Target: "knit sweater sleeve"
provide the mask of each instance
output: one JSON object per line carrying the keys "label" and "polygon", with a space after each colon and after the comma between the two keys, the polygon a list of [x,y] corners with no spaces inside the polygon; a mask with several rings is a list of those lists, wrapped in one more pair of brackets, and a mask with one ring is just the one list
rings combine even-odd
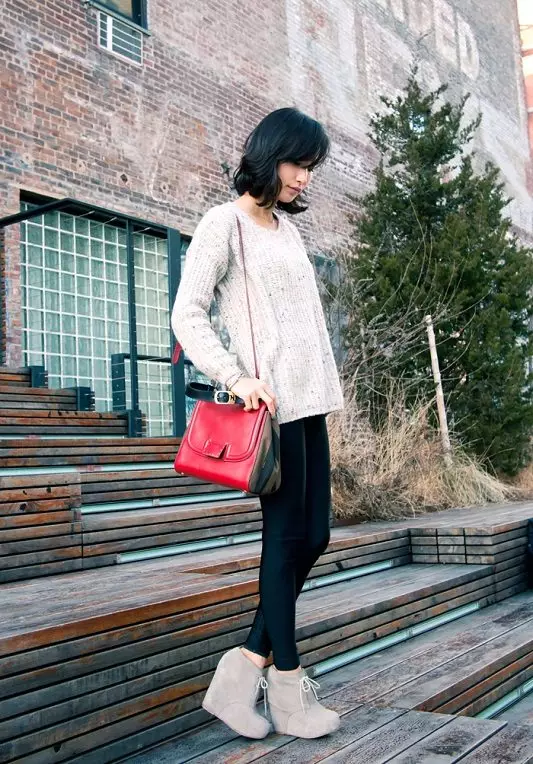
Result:
{"label": "knit sweater sleeve", "polygon": [[215,289],[226,273],[228,266],[231,220],[215,206],[207,212],[198,224],[186,253],[184,266],[171,315],[171,324],[174,334],[195,367],[208,377],[226,385],[242,375],[242,371],[231,354],[226,349],[210,323],[209,310],[215,293]]}

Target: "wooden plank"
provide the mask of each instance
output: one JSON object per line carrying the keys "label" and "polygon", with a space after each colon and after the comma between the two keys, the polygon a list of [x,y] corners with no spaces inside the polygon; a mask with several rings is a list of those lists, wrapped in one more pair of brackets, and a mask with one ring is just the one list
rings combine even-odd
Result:
{"label": "wooden plank", "polygon": [[[184,642],[192,644],[206,635],[222,634],[235,628],[241,628],[252,619],[259,600],[258,594],[145,621],[108,631],[104,631],[57,644],[46,645],[33,650],[10,654],[0,658],[0,676],[7,678],[0,680],[0,697],[8,697],[14,693],[25,692],[38,688],[57,680],[68,679],[84,665],[95,660],[91,653],[98,653],[97,660],[102,660],[101,667],[112,665],[112,661],[99,657],[106,652],[127,648],[131,645],[150,654],[151,646],[156,645],[155,651]],[[160,641],[154,642],[154,637]]]}
{"label": "wooden plank", "polygon": [[[418,611],[411,615],[407,614],[400,617],[396,621],[391,621],[387,611],[381,617],[377,615],[366,619],[369,629],[357,631],[357,626],[347,626],[342,630],[343,644],[343,652],[370,643],[378,638],[383,638],[401,630],[442,614],[453,607],[459,607],[472,601],[479,602],[482,607],[494,601],[494,595],[488,594],[480,595],[476,593],[456,598],[451,598],[443,603],[429,607],[424,611]],[[323,635],[316,635],[308,642],[299,643],[302,665],[306,667],[335,656],[338,651],[338,644],[335,639],[336,634],[328,631]],[[402,609],[408,609],[405,604]],[[374,628],[369,627],[374,624]]]}
{"label": "wooden plank", "polygon": [[54,548],[46,550],[19,554],[11,554],[4,557],[0,557],[0,570],[6,570],[30,565],[37,566],[41,563],[50,562],[80,557],[82,556],[81,543],[74,546]]}
{"label": "wooden plank", "polygon": [[68,522],[64,522],[52,524],[27,526],[18,528],[0,531],[0,540],[1,544],[10,542],[28,540],[36,538],[45,538],[64,535],[81,532],[81,524],[72,519],[74,513],[70,513]]}
{"label": "wooden plank", "polygon": [[460,761],[465,764],[502,764],[506,762],[514,764],[530,764],[533,760],[533,728],[527,725],[513,725],[509,724],[495,736],[487,741]]}
{"label": "wooden plank", "polygon": [[[58,743],[49,744],[50,735],[44,743],[46,747],[34,752],[12,760],[12,764],[48,764],[52,761],[75,761],[87,764],[87,752],[120,738],[126,740],[133,734],[169,720],[174,720],[177,713],[184,714],[189,710],[197,708],[206,692],[203,690],[183,698],[175,699],[171,690],[165,695],[145,699],[140,713],[127,715],[112,724],[104,725],[100,728],[63,741],[58,751]],[[95,760],[101,762],[101,755]]]}
{"label": "wooden plank", "polygon": [[90,421],[111,422],[120,420],[124,421],[126,415],[119,413],[92,411],[60,412],[52,411],[25,411],[21,409],[15,418],[10,415],[2,416],[2,412],[0,409],[0,423],[5,424],[4,419],[17,420],[22,424],[33,424],[36,420],[41,419],[51,423],[58,422],[81,421],[86,420]]}
{"label": "wooden plank", "polygon": [[[52,549],[57,549],[60,547],[74,546],[81,543],[81,535],[76,533],[69,532],[64,535],[59,535],[40,538],[34,538],[9,542],[4,542],[0,533],[0,555],[22,554],[28,552],[37,552],[41,550]],[[2,564],[2,560],[0,556],[0,568]]]}
{"label": "wooden plank", "polygon": [[0,532],[4,529],[10,531],[19,528],[40,525],[46,525],[66,523],[73,520],[73,514],[71,510],[63,511],[44,512],[19,516],[15,515],[4,517],[0,517]]}
{"label": "wooden plank", "polygon": [[[139,550],[204,539],[206,535],[206,526],[194,531],[167,532],[162,534],[139,537],[129,537],[119,541],[92,543],[84,538],[84,556],[90,556],[113,553],[120,553]],[[213,532],[213,536],[231,535],[261,531],[261,521],[260,517],[254,522],[242,522],[238,524],[224,524],[219,533]]]}
{"label": "wooden plank", "polygon": [[36,577],[42,577],[59,574],[66,574],[81,570],[82,564],[81,558],[69,559],[56,562],[42,563],[37,566],[20,567],[12,570],[0,570],[0,583],[5,585],[14,582],[20,582],[26,579],[32,579]]}
{"label": "wooden plank", "polygon": [[502,698],[507,694],[518,688],[533,677],[533,656],[524,656],[498,672],[487,680],[480,682],[477,686],[461,696],[460,702],[454,704],[458,710],[453,713],[471,716],[475,716],[493,703]]}
{"label": "wooden plank", "polygon": [[96,441],[89,439],[76,439],[60,438],[51,442],[44,439],[34,439],[30,440],[26,438],[20,439],[12,438],[3,440],[0,444],[0,451],[15,449],[21,449],[30,451],[34,449],[50,449],[54,452],[63,449],[71,448],[75,451],[87,448],[99,453],[109,453],[109,449],[119,448],[134,453],[138,450],[150,449],[158,447],[165,448],[179,443],[182,438],[171,436],[145,436],[141,437],[134,437],[111,439],[103,441]]}
{"label": "wooden plank", "polygon": [[355,755],[362,762],[366,764],[381,764],[392,759],[405,751],[414,744],[450,722],[450,718],[442,715],[418,713],[409,710],[406,714],[397,717],[385,725],[359,739],[352,742],[331,755],[327,756],[326,761],[335,764],[347,763],[353,764]]}
{"label": "wooden plank", "polygon": [[[21,650],[31,649],[43,644],[75,638],[100,631],[146,620],[148,613],[154,618],[255,593],[258,587],[255,575],[251,579],[245,572],[218,578],[191,574],[181,574],[177,583],[166,576],[167,584],[166,591],[158,589],[154,580],[145,592],[140,586],[138,575],[135,579],[139,589],[137,594],[119,598],[119,592],[115,593],[114,601],[110,601],[99,592],[94,592],[92,601],[86,596],[83,605],[87,610],[84,616],[80,601],[73,600],[68,607],[62,602],[60,607],[54,602],[54,612],[45,612],[44,602],[40,601],[38,612],[32,605],[36,590],[35,586],[28,588],[29,599],[26,599],[24,623],[8,615],[14,603],[7,600],[5,587],[3,591],[5,622],[1,623],[0,656]],[[104,571],[84,571],[84,578]],[[108,585],[113,586],[113,577],[108,576]],[[19,584],[20,600],[24,591]],[[83,574],[77,574],[76,579],[80,579]],[[32,584],[45,582],[34,580]],[[47,597],[44,591],[41,596]]]}
{"label": "wooden plank", "polygon": [[7,476],[0,477],[0,488],[2,492],[12,490],[18,489],[22,492],[35,489],[40,490],[45,490],[52,486],[69,486],[74,482],[78,482],[77,477],[71,474],[62,474],[53,475],[45,474],[43,475]]}
{"label": "wooden plank", "polygon": [[[440,669],[444,674],[451,662],[476,649],[482,651],[495,639],[504,636],[517,625],[527,624],[530,629],[533,625],[533,610],[531,598],[520,595],[516,602],[510,601],[501,604],[489,606],[462,619],[442,626],[436,631],[420,635],[409,641],[389,648],[383,653],[368,656],[323,678],[333,683],[333,694],[351,702],[391,705],[394,697],[401,697],[405,687],[408,691],[433,671]],[[421,699],[415,698],[413,705]],[[335,675],[340,678],[334,683]]]}
{"label": "wooden plank", "polygon": [[447,702],[507,666],[533,650],[533,633],[531,622],[514,628],[482,645],[466,652],[445,663],[431,669],[407,684],[403,684],[400,690],[394,690],[380,697],[380,704],[411,708],[430,711],[439,709]]}
{"label": "wooden plank", "polygon": [[271,735],[262,740],[246,740],[241,737],[231,739],[217,746],[214,734],[204,740],[190,733],[172,745],[172,760],[174,764],[180,764],[190,759],[186,751],[190,750],[198,764],[228,764],[244,764],[248,762],[259,761],[263,764],[312,764],[329,758],[354,740],[364,740],[367,735],[387,729],[388,725],[396,720],[405,718],[406,714],[397,709],[387,709],[366,706],[354,708],[343,714],[340,727],[334,734],[317,739],[296,738],[286,735]]}
{"label": "wooden plank", "polygon": [[0,376],[0,396],[3,394],[15,394],[25,396],[31,396],[37,398],[53,395],[63,398],[68,399],[76,396],[76,392],[68,389],[54,388],[41,388],[22,386],[18,389],[12,385],[6,386],[4,376]]}
{"label": "wooden plank", "polygon": [[471,534],[465,535],[466,545],[472,545],[493,546],[493,545],[509,541],[515,539],[526,538],[526,524],[509,531],[494,533],[490,535],[477,535]]}
{"label": "wooden plank", "polygon": [[[155,522],[155,516],[152,522],[135,525],[124,526],[116,530],[109,528],[104,530],[84,531],[84,539],[87,544],[108,543],[118,542],[139,537],[155,536],[167,533],[176,533],[199,529],[204,530],[204,538],[206,530],[213,529],[213,533],[217,535],[218,529],[228,525],[236,525],[261,521],[263,514],[259,511],[253,511],[247,510],[230,514],[220,514],[206,517],[199,516],[185,520],[165,520],[164,516],[160,522]],[[158,514],[156,509],[154,515]]]}
{"label": "wooden plank", "polygon": [[[31,425],[32,435],[51,435],[55,436],[68,434],[73,435],[79,434],[84,436],[95,435],[115,435],[127,432],[127,424],[114,423],[97,426],[90,422],[84,425],[79,423],[51,425]],[[0,435],[28,434],[28,425],[24,426],[13,424],[9,424],[0,426]]]}
{"label": "wooden plank", "polygon": [[[243,642],[254,614],[250,612],[232,617],[221,634],[221,623],[192,627],[177,634],[153,639],[143,639],[141,644],[128,645],[92,656],[90,662],[69,660],[66,665],[55,665],[51,675],[49,667],[39,672],[41,681],[48,674],[55,684],[49,689],[39,689],[33,693],[29,692],[27,684],[21,685],[21,679],[15,678],[5,685],[4,692],[15,693],[11,701],[0,702],[0,713],[5,716],[21,714],[30,709],[42,706],[48,709],[71,694],[76,694],[77,673],[86,674],[90,667],[90,675],[82,682],[85,693],[134,678],[139,675],[149,674],[154,681],[165,683],[165,671],[157,672],[165,668],[174,666],[174,681],[185,680],[207,670],[214,670],[219,658],[225,650]],[[26,731],[32,727],[30,717],[22,717],[21,723]],[[107,695],[101,695],[103,702],[111,703],[113,692],[112,688]],[[47,717],[47,725],[67,717]],[[79,697],[77,709],[79,713],[84,707],[84,700]],[[329,641],[338,640],[338,635],[330,634]],[[66,683],[61,680],[72,677],[72,681]],[[36,682],[36,676],[32,676],[32,683]],[[57,714],[63,713],[62,709],[57,709]]]}
{"label": "wooden plank", "polygon": [[120,532],[124,529],[163,522],[186,521],[205,516],[212,518],[219,516],[230,516],[240,513],[254,512],[261,508],[256,499],[237,499],[233,501],[203,502],[182,507],[178,506],[172,507],[163,506],[127,511],[100,513],[94,515],[88,514],[83,516],[83,525],[85,532],[88,532],[110,528]]}
{"label": "wooden plank", "polygon": [[451,717],[449,722],[412,745],[401,754],[395,755],[393,759],[386,759],[397,764],[439,764],[452,764],[477,748],[485,742],[498,736],[507,725],[501,720],[494,721],[468,718],[464,717]]}
{"label": "wooden plank", "polygon": [[40,499],[28,501],[21,499],[11,502],[0,503],[0,517],[5,518],[4,522],[8,525],[10,524],[10,517],[24,516],[25,512],[31,515],[47,512],[64,511],[79,506],[80,501],[79,497],[73,497],[72,492],[65,492],[65,498],[55,497],[55,492],[51,492],[52,499]]}

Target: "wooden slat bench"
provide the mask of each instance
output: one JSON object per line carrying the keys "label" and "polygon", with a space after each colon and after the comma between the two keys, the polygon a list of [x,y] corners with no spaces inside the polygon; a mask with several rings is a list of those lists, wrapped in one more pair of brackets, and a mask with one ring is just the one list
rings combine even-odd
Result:
{"label": "wooden slat bench", "polygon": [[[210,538],[227,537],[237,534],[261,531],[261,512],[257,499],[237,499],[233,501],[218,501],[180,506],[163,506],[152,508],[81,515],[84,553],[84,567],[113,564],[120,561],[120,554],[141,550],[150,550],[172,545],[185,544]],[[218,488],[211,484],[195,484],[175,475],[173,479],[175,488],[171,496],[189,493],[191,485],[199,493],[207,497]]]}
{"label": "wooden slat bench", "polygon": [[[506,718],[483,720],[441,711],[429,713],[419,710],[421,698],[432,698],[437,688],[427,673],[432,666],[453,669],[448,672],[442,670],[440,676],[447,681],[449,691],[460,690],[472,673],[469,658],[472,650],[482,651],[497,641],[510,637],[517,626],[524,630],[533,625],[533,593],[523,593],[503,602],[489,606],[456,621],[343,667],[316,677],[321,685],[317,693],[324,704],[341,714],[341,727],[337,733],[317,740],[306,740],[273,734],[260,741],[245,740],[220,722],[200,711],[196,712],[196,727],[166,743],[128,758],[128,764],[151,764],[155,761],[171,761],[177,764],[191,759],[212,764],[229,764],[234,761],[282,762],[344,761],[353,764],[382,764],[387,761],[396,764],[433,763],[501,764],[505,761],[515,764],[530,764],[533,759],[533,726],[507,722]],[[128,751],[150,745],[150,737],[140,732],[128,740]],[[113,749],[119,751],[118,741],[92,753],[87,762],[97,762],[96,754],[110,756]],[[492,647],[487,654],[485,673],[489,677],[494,653]],[[166,728],[169,735],[173,726],[179,730],[178,720],[168,720]],[[411,693],[421,685],[422,690],[416,697]],[[208,718],[212,722],[198,726]]]}
{"label": "wooden slat bench", "polygon": [[[127,435],[127,419],[125,414],[119,414],[103,412],[83,411],[58,411],[38,409],[32,410],[17,410],[15,414],[11,409],[1,409],[0,414],[0,435],[53,435],[57,436],[74,435],[107,435],[112,436]],[[142,421],[145,425],[145,417]]]}
{"label": "wooden slat bench", "polygon": [[513,504],[467,510],[453,510],[448,513],[438,513],[437,518],[425,517],[425,528],[422,521],[411,527],[411,543],[414,562],[433,563],[482,563],[494,565],[497,578],[497,589],[499,598],[506,598],[508,590],[516,591],[516,585],[521,585],[523,589],[526,585],[525,562],[525,551],[527,543],[527,519],[533,515],[533,502],[525,502],[519,505]]}
{"label": "wooden slat bench", "polygon": [[81,499],[80,485],[68,475],[34,475],[19,477],[0,477],[0,582],[75,570],[82,567],[81,525],[76,510],[80,505]]}
{"label": "wooden slat bench", "polygon": [[0,386],[29,387],[31,380],[31,376],[29,368],[13,368],[0,366]]}
{"label": "wooden slat bench", "polygon": [[159,462],[172,464],[182,438],[168,437],[139,437],[135,438],[77,439],[59,438],[52,441],[38,438],[0,439],[0,468],[33,468],[71,466],[77,466],[81,468],[102,467],[109,465],[126,463],[131,464],[147,462],[154,463]]}
{"label": "wooden slat bench", "polygon": [[4,414],[13,410],[48,410],[75,411],[77,407],[76,391],[72,389],[57,389],[22,387],[11,385],[4,385],[0,376],[0,411]]}
{"label": "wooden slat bench", "polygon": [[[114,760],[103,755],[102,748],[120,741],[121,756],[132,751],[129,740],[144,733],[151,742],[187,729],[208,717],[199,704],[222,652],[244,640],[257,604],[257,576],[252,570],[220,576],[179,572],[171,560],[56,576],[51,587],[43,579],[3,587],[3,620],[0,629],[0,711],[0,755],[6,761],[43,762],[81,760],[98,748],[101,762]],[[485,605],[493,601],[491,566],[400,566],[359,579],[305,592],[298,603],[297,638],[303,665],[310,666],[471,602]]]}
{"label": "wooden slat bench", "polygon": [[[332,528],[330,544],[309,574],[310,578],[332,574],[378,563],[388,560],[390,567],[411,563],[408,529],[403,529],[378,531],[361,530],[356,526],[352,528]],[[258,542],[225,550],[223,558],[219,550],[207,551],[189,554],[183,561],[182,569],[191,572],[200,572],[213,574],[232,573],[238,570],[250,570],[259,568],[262,545]]]}

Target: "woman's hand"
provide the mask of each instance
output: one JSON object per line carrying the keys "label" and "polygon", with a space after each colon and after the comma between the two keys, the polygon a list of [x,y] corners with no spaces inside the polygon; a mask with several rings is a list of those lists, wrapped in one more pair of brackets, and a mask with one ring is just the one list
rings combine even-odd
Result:
{"label": "woman's hand", "polygon": [[274,393],[268,385],[263,381],[259,379],[250,377],[242,377],[229,389],[245,401],[245,411],[259,408],[259,400],[263,400],[266,403],[270,413],[274,418],[276,411],[277,401]]}

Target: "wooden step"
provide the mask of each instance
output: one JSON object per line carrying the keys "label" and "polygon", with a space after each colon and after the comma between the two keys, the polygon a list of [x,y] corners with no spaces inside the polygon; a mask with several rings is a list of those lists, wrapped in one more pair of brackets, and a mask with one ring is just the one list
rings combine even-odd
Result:
{"label": "wooden step", "polygon": [[5,582],[36,575],[46,575],[80,569],[82,565],[82,536],[78,509],[81,504],[80,484],[69,475],[34,475],[19,477],[0,477],[0,581]]}
{"label": "wooden step", "polygon": [[[323,761],[334,764],[423,764],[457,764],[462,761],[471,764],[501,764],[506,761],[515,764],[529,764],[533,750],[533,730],[525,726],[507,724],[502,721],[489,721],[366,705],[347,706],[333,702],[328,705],[341,715],[341,726],[336,733],[317,739],[306,739],[272,733],[261,742],[231,737],[231,730],[210,724],[195,732],[179,736],[173,741],[142,753],[121,759],[128,764],[183,764],[188,761],[197,764],[232,764],[236,762],[258,762],[262,764],[281,764],[285,762],[312,764]],[[87,764],[96,764],[98,755],[106,757],[113,755],[113,749],[120,756],[120,744],[104,746],[88,755]],[[139,735],[132,735],[128,742],[132,749]]]}
{"label": "wooden step", "polygon": [[[197,712],[195,727],[172,740],[126,758],[128,764],[151,764],[156,761],[177,764],[192,760],[201,764],[229,764],[234,761],[307,762],[326,760],[362,763],[391,761],[400,764],[426,763],[453,764],[458,761],[474,764],[500,764],[505,761],[520,764],[533,761],[533,727],[511,718],[498,718],[485,728],[486,721],[461,715],[416,711],[405,702],[397,707],[386,705],[385,696],[394,688],[399,698],[403,686],[414,684],[417,677],[424,679],[428,655],[442,665],[460,655],[468,656],[470,651],[532,621],[533,615],[533,592],[519,594],[495,605],[490,605],[467,616],[351,664],[319,676],[313,674],[320,685],[318,693],[321,702],[341,714],[341,728],[334,735],[311,741],[273,734],[261,741],[246,740],[203,711]],[[150,746],[150,737],[141,732],[125,741],[115,743],[98,750],[99,755],[111,756],[111,751],[135,752],[142,746]],[[179,720],[170,720],[152,731],[152,739],[173,727],[179,730]],[[379,735],[370,734],[365,721],[361,729],[353,720],[359,715],[374,723]],[[413,740],[411,722],[415,718],[422,725],[420,737]],[[330,754],[342,749],[345,758],[329,758]],[[422,723],[427,719],[436,726],[432,728]],[[394,731],[388,726],[391,721],[397,721]]]}
{"label": "wooden step", "polygon": [[[137,550],[151,550],[170,545],[185,544],[189,542],[261,531],[262,515],[258,500],[251,498],[240,500],[191,504],[184,506],[164,506],[147,509],[81,515],[85,566],[108,565],[117,562],[120,554]],[[205,491],[213,492],[216,487],[205,484]],[[188,492],[188,485],[179,485],[180,492]],[[178,476],[172,479],[177,482]]]}
{"label": "wooden step", "polygon": [[530,725],[533,730],[533,690],[531,690],[514,704],[508,708],[499,713],[496,718],[511,722]]}
{"label": "wooden step", "polygon": [[5,384],[0,375],[0,412],[5,413],[12,409],[23,412],[32,409],[69,411],[76,410],[76,391],[72,389],[33,388],[26,386],[17,386],[13,384]]}
{"label": "wooden step", "polygon": [[0,410],[0,435],[7,435],[12,436],[25,434],[30,435],[69,435],[80,434],[85,436],[101,434],[115,436],[127,434],[127,419],[125,414],[120,414],[101,412],[63,411],[49,411],[41,409],[27,410],[20,409],[15,413],[10,413],[10,409]]}
{"label": "wooden step", "polygon": [[0,366],[0,384],[4,387],[10,386],[17,387],[29,387],[30,383],[30,372],[28,368],[13,368],[2,366]]}
{"label": "wooden step", "polygon": [[80,479],[82,499],[82,505],[89,508],[93,505],[112,502],[124,502],[138,500],[153,500],[157,505],[157,500],[166,497],[174,497],[185,494],[204,494],[221,490],[221,486],[177,473],[173,468],[152,470],[141,469],[136,470],[122,471],[106,471],[84,472],[80,473]]}
{"label": "wooden step", "polygon": [[94,467],[125,463],[162,462],[172,465],[182,438],[168,437],[137,437],[139,438],[74,439],[60,438],[51,440],[37,438],[27,439],[0,439],[0,468],[34,468],[67,466]]}
{"label": "wooden step", "polygon": [[[179,508],[171,507],[154,510],[82,516],[84,567],[90,567],[93,559],[95,564],[111,564],[109,553],[114,552],[117,561],[121,561],[120,553],[137,549],[151,551],[175,543],[177,554],[181,545],[202,539],[222,539],[261,530],[262,524],[258,498],[251,499],[206,503]],[[352,529],[333,529],[327,552],[321,558],[321,576],[360,566],[365,566],[389,560],[392,566],[411,562],[408,532],[404,530],[363,535]],[[187,554],[183,564],[183,570],[207,573],[232,573],[238,570],[259,569],[261,550],[261,542],[238,544],[233,552],[229,549],[208,551]]]}
{"label": "wooden step", "polygon": [[[153,727],[172,721],[172,735],[191,724],[191,713],[199,713],[201,700],[222,652],[245,640],[257,602],[257,578],[253,570],[226,575],[183,573],[173,569],[172,561],[91,571],[3,586],[3,619],[0,629],[0,672],[6,679],[0,681],[0,740],[0,755],[16,761],[65,761],[118,739],[125,740],[144,729],[153,740]],[[494,596],[491,567],[471,565],[443,566],[408,565],[302,594],[298,604],[297,639],[303,665],[311,666],[467,604],[488,605]]]}

